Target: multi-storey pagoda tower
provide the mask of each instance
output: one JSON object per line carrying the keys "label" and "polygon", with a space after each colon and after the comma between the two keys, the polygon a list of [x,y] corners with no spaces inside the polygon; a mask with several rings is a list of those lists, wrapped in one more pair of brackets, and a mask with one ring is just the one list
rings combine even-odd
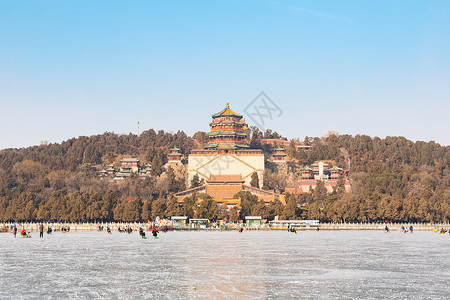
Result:
{"label": "multi-storey pagoda tower", "polygon": [[210,124],[210,131],[208,134],[209,139],[208,144],[205,149],[216,150],[220,153],[229,153],[233,154],[238,149],[249,149],[249,143],[247,131],[247,125],[242,115],[236,113],[229,108],[229,103],[226,103],[226,108],[212,116],[213,121]]}

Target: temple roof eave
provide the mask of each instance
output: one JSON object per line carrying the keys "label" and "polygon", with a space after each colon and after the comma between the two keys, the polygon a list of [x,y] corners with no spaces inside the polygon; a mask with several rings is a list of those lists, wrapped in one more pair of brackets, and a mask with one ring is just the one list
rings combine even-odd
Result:
{"label": "temple roof eave", "polygon": [[248,135],[244,132],[230,131],[215,131],[207,133],[208,136],[218,136],[222,135],[227,136],[246,136]]}
{"label": "temple roof eave", "polygon": [[210,148],[229,149],[250,148],[249,147],[249,145],[240,143],[232,143],[234,142],[229,143],[225,143],[221,142],[223,143],[214,143],[206,145],[205,148],[209,149]]}
{"label": "temple roof eave", "polygon": [[238,126],[242,127],[247,126],[247,122],[246,124],[242,119],[238,121],[230,120],[222,120],[218,121],[214,120],[209,124],[211,128],[213,126],[227,125],[231,125]]}
{"label": "temple roof eave", "polygon": [[244,116],[239,114],[238,114],[233,111],[227,107],[221,111],[217,113],[212,115],[213,119],[214,118],[225,116],[230,116],[234,117],[241,118]]}

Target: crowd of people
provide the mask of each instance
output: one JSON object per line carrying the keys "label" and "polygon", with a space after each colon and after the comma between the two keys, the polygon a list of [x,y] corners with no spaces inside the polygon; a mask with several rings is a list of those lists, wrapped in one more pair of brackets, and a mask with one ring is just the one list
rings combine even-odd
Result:
{"label": "crowd of people", "polygon": [[[151,231],[153,237],[158,239],[158,234],[160,230],[165,233],[169,230],[166,226],[159,227],[153,226],[146,228],[144,226],[140,226],[137,230],[140,237],[145,239],[146,237],[145,231]],[[125,228],[117,227],[117,231],[120,233],[126,233],[130,234],[134,232],[132,226],[128,226]],[[410,227],[401,226],[400,229],[402,233],[413,233],[414,229],[412,225],[408,226]],[[30,232],[23,228],[20,232],[20,237],[25,238],[31,238]],[[435,228],[432,230],[436,233],[444,234],[448,232],[450,235],[450,231],[446,228]],[[39,235],[40,239],[44,237],[44,224],[40,223],[38,227]],[[19,230],[16,224],[11,227],[9,227],[14,236],[15,239]],[[71,231],[69,226],[64,226],[60,228],[56,228],[56,230],[59,230],[63,233]],[[289,226],[287,230],[292,233],[297,233],[295,228],[293,226]],[[47,234],[51,234],[54,230],[50,224],[47,228]],[[108,234],[112,234],[112,230],[110,226],[106,226],[106,231]],[[385,232],[388,233],[392,230],[386,225],[384,229]],[[104,227],[100,224],[97,229],[100,231],[104,231]],[[241,233],[243,232],[243,228],[241,227],[237,230]],[[315,231],[319,231],[318,227]]]}
{"label": "crowd of people", "polygon": [[450,230],[445,229],[447,228],[442,228],[438,230],[437,228],[434,228],[434,232],[436,233],[439,232],[440,234],[444,234],[448,232],[449,232],[450,235]]}
{"label": "crowd of people", "polygon": [[413,233],[413,229],[414,230],[412,225],[410,226],[408,227],[410,228],[406,228],[403,226],[401,227],[401,231],[404,233],[409,233],[407,232],[412,233]]}

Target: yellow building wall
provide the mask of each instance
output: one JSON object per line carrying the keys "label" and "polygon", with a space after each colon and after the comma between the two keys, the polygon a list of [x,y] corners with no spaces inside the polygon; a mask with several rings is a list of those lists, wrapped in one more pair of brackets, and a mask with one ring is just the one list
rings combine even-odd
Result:
{"label": "yellow building wall", "polygon": [[188,184],[189,186],[195,174],[198,174],[200,179],[204,178],[205,182],[211,174],[216,175],[241,175],[246,184],[250,186],[251,176],[254,172],[257,172],[259,180],[260,188],[263,184],[264,160],[264,154],[227,154],[215,154],[211,155],[199,154],[190,154],[188,158]]}

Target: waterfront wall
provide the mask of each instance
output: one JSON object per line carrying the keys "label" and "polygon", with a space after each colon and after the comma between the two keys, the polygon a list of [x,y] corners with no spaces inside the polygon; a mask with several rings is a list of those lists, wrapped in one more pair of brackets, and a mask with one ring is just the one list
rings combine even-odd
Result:
{"label": "waterfront wall", "polygon": [[[319,230],[384,230],[386,225],[392,231],[401,231],[402,226],[406,228],[413,226],[414,231],[432,231],[436,228],[443,228],[450,229],[450,223],[319,223]],[[99,231],[99,225],[104,232],[109,225],[112,231],[116,231],[130,227],[134,230],[138,230],[142,226],[148,230],[153,224],[150,223],[81,223],[43,222],[45,232],[49,226],[55,231],[61,231],[65,228],[70,228],[70,231],[77,232],[92,232]],[[208,228],[203,228],[183,226],[169,222],[166,226],[170,229],[187,230],[194,230],[198,229],[215,230],[213,229],[221,230],[225,229],[232,230],[241,227],[251,230],[284,230],[288,228],[288,225],[269,226],[269,224],[265,224],[248,227],[244,224],[228,224],[225,226],[220,226],[212,223]],[[23,229],[33,232],[38,232],[40,223],[2,223],[0,227],[6,226],[10,230],[15,224],[19,232]],[[296,228],[302,230],[316,230],[318,227],[305,227],[303,228]]]}
{"label": "waterfront wall", "polygon": [[413,226],[414,231],[431,231],[435,228],[450,228],[450,223],[323,223],[318,226],[322,230],[385,230],[386,225],[390,231],[402,231],[401,227],[408,228],[411,226]]}
{"label": "waterfront wall", "polygon": [[[102,226],[102,231],[106,231],[108,226],[110,227],[112,231],[118,231],[119,228],[124,229],[130,226],[133,230],[137,230],[143,226],[146,228],[150,227],[150,224],[146,223],[82,223],[77,223],[49,222],[44,222],[44,231],[47,231],[48,227],[51,227],[53,231],[61,231],[65,230],[70,229],[71,232],[92,232],[99,231],[99,227]],[[33,232],[38,232],[41,223],[30,223],[26,222],[24,223],[6,223],[0,224],[3,228],[3,224],[9,228],[13,228],[14,224],[16,225],[19,231],[23,229]]]}

